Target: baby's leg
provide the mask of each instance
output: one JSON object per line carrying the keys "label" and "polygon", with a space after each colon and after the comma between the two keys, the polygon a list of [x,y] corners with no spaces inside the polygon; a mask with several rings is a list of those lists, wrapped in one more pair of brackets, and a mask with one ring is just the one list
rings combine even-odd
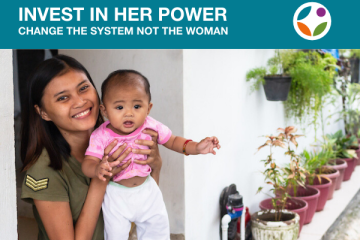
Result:
{"label": "baby's leg", "polygon": [[110,183],[107,187],[102,206],[103,215],[104,219],[105,236],[105,240],[128,240],[131,227],[131,222],[129,221],[134,221],[135,210],[129,205],[127,201],[126,194],[125,195],[121,186],[115,183]]}
{"label": "baby's leg", "polygon": [[137,227],[137,234],[139,240],[170,240],[170,233],[168,216],[161,191],[155,181],[150,177],[148,180],[146,188],[144,187],[141,192],[141,198],[143,199],[142,206],[139,206],[138,212],[136,214],[136,218],[135,222]]}

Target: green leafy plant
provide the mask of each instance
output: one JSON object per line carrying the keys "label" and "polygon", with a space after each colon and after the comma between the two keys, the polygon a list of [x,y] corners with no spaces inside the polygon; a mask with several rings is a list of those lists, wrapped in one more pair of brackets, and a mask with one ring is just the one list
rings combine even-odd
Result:
{"label": "green leafy plant", "polygon": [[335,140],[335,144],[333,146],[333,150],[334,148],[336,158],[357,158],[357,154],[353,148],[358,148],[358,143],[356,138],[354,135],[350,136],[345,136],[342,132],[342,130],[340,130],[333,134],[328,134],[327,137],[329,139],[333,139]]}
{"label": "green leafy plant", "polygon": [[263,67],[254,68],[247,72],[246,77],[246,81],[253,81],[253,83],[251,87],[250,86],[251,92],[252,92],[259,89],[261,85],[265,84],[265,80],[264,77],[266,76],[270,76],[283,75],[283,68],[282,55],[279,49],[275,51],[275,55],[274,57],[269,59],[267,63],[267,68]]}
{"label": "green leafy plant", "polygon": [[251,91],[258,90],[261,85],[265,83],[264,77],[276,75],[291,76],[292,80],[290,90],[287,101],[284,102],[286,116],[288,119],[293,118],[299,123],[304,124],[309,116],[313,116],[313,122],[316,122],[322,109],[324,98],[327,95],[331,92],[331,87],[333,83],[333,79],[336,74],[336,68],[339,68],[336,64],[337,60],[328,53],[323,55],[315,51],[280,50],[276,50],[275,56],[268,61],[267,68],[263,67],[255,68],[247,72],[246,81],[254,81],[251,87]]}
{"label": "green leafy plant", "polygon": [[351,57],[353,57],[360,58],[360,49],[350,49],[350,53]]}
{"label": "green leafy plant", "polygon": [[[304,185],[305,178],[304,169],[299,166],[299,157],[290,146],[292,142],[297,148],[298,144],[296,139],[302,135],[293,135],[298,130],[294,127],[290,126],[284,129],[280,128],[277,130],[280,132],[278,136],[264,136],[268,139],[263,145],[258,148],[258,150],[269,145],[270,149],[270,153],[265,160],[261,160],[265,163],[265,171],[262,173],[265,177],[265,182],[271,186],[270,192],[271,190],[277,197],[272,199],[273,208],[276,209],[275,220],[280,220],[281,216],[281,211],[285,208],[287,200],[290,197],[286,190],[290,184],[295,182],[298,184]],[[273,156],[273,151],[272,151],[274,147],[279,147],[287,149],[284,155],[290,156],[290,163],[288,168],[282,168],[277,165]],[[257,193],[259,193],[264,187],[259,187]]]}
{"label": "green leafy plant", "polygon": [[360,49],[339,49],[339,52],[341,56],[349,56],[351,58],[360,58]]}
{"label": "green leafy plant", "polygon": [[306,179],[305,170],[300,164],[301,157],[291,148],[291,142],[297,149],[298,145],[298,144],[296,140],[299,136],[300,137],[304,135],[295,135],[296,131],[298,130],[294,127],[291,126],[284,129],[279,128],[278,131],[281,131],[280,136],[282,136],[287,146],[287,150],[284,154],[290,157],[290,162],[288,166],[284,168],[285,175],[287,176],[286,179],[286,183],[287,187],[293,187],[295,195],[297,191],[296,186],[299,185],[304,186],[304,184]]}
{"label": "green leafy plant", "polygon": [[320,158],[323,160],[320,160],[319,168],[317,169],[317,173],[320,174],[328,174],[333,173],[333,169],[328,167],[328,164],[332,161],[336,159],[336,151],[335,151],[333,146],[335,145],[336,139],[328,139],[325,135],[324,138],[324,142],[321,146],[322,152],[324,152],[323,158]]}
{"label": "green leafy plant", "polygon": [[316,178],[318,178],[320,183],[321,183],[321,178],[319,175],[328,170],[326,166],[325,166],[330,160],[334,159],[334,154],[333,150],[329,151],[326,149],[321,149],[321,150],[317,152],[315,151],[309,152],[305,149],[301,155],[302,161],[302,165],[305,169],[307,173],[307,178],[309,182],[310,185],[313,185],[315,177]]}
{"label": "green leafy plant", "polygon": [[284,102],[286,114],[286,118],[293,118],[300,123],[304,123],[310,115],[314,117],[313,122],[317,120],[323,105],[324,97],[331,92],[331,87],[333,83],[333,79],[336,74],[335,70],[338,66],[336,64],[337,60],[329,54],[322,55],[315,51],[299,51],[288,55],[285,72],[288,72],[292,78],[292,82],[287,101]]}
{"label": "green leafy plant", "polygon": [[332,115],[336,114],[340,117],[336,121],[343,120],[345,128],[345,132],[348,136],[348,134],[359,136],[358,133],[360,129],[360,113],[359,109],[360,105],[360,85],[356,83],[351,83],[347,79],[343,78],[337,78],[337,80],[339,87],[336,88],[337,93],[342,97],[342,106],[341,110]]}

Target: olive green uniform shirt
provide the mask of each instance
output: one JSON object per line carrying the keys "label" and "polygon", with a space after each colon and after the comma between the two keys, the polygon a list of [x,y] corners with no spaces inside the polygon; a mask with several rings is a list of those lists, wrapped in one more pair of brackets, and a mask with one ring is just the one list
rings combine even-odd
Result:
{"label": "olive green uniform shirt", "polygon": [[[56,201],[69,202],[74,225],[74,227],[79,216],[85,201],[90,183],[90,179],[83,174],[81,168],[81,164],[72,155],[68,161],[63,161],[63,165],[62,170],[57,171],[49,167],[50,160],[46,150],[43,150],[42,154],[36,162],[26,173],[24,181],[22,185],[22,191],[21,198],[29,203],[33,204],[33,210],[35,218],[38,224],[39,230],[38,240],[48,240],[48,237],[38,212],[34,204],[33,199],[48,201]],[[104,239],[104,229],[102,213],[101,212],[93,236],[92,240],[100,240]]]}

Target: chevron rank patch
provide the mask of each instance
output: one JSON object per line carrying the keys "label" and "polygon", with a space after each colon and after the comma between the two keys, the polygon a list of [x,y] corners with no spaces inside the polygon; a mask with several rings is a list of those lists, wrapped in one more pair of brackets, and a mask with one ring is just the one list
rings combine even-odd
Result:
{"label": "chevron rank patch", "polygon": [[33,190],[34,192],[39,191],[47,188],[48,187],[49,179],[50,178],[46,178],[38,180],[37,180],[29,175],[26,175],[26,183],[25,181],[26,186]]}

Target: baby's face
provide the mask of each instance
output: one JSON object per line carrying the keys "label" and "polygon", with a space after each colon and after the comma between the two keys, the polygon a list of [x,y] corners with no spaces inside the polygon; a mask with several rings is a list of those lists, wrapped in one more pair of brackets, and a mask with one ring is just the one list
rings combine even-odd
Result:
{"label": "baby's face", "polygon": [[152,103],[149,103],[149,98],[146,93],[144,86],[140,85],[136,85],[134,86],[116,86],[112,87],[108,90],[104,99],[104,103],[101,107],[105,115],[109,120],[111,124],[107,125],[111,129],[116,133],[120,135],[128,135],[134,131],[143,124],[152,107]]}

